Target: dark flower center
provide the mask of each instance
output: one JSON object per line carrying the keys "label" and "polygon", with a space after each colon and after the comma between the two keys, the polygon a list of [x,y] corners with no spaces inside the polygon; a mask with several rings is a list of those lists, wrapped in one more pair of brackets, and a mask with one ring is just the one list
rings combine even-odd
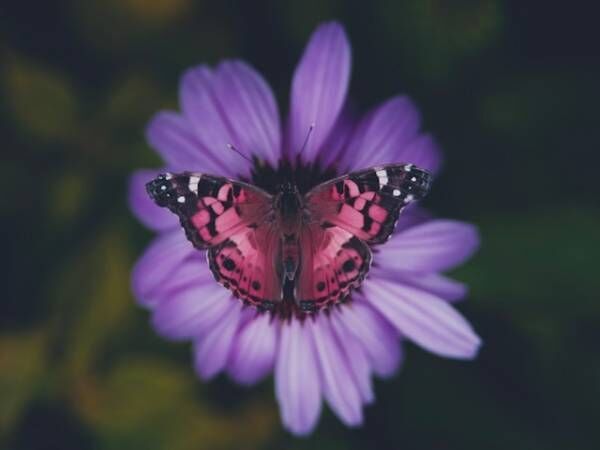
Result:
{"label": "dark flower center", "polygon": [[296,186],[301,194],[305,194],[311,189],[321,183],[332,179],[337,176],[337,171],[335,167],[331,166],[324,168],[318,162],[310,163],[304,163],[298,158],[293,165],[288,159],[281,160],[278,167],[274,168],[267,164],[265,164],[255,158],[253,167],[251,173],[251,182],[255,185],[263,189],[272,194],[276,194],[278,187],[290,183]]}

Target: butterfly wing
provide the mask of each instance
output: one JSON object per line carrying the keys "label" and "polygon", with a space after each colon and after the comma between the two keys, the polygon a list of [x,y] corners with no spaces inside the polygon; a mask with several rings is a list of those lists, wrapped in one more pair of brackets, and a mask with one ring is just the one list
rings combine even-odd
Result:
{"label": "butterfly wing", "polygon": [[343,300],[353,289],[358,288],[369,271],[372,255],[368,244],[384,243],[392,233],[402,208],[411,202],[422,198],[429,189],[431,178],[428,173],[410,164],[390,164],[364,170],[334,179],[317,186],[305,195],[305,207],[308,214],[308,221],[303,227],[301,238],[302,257],[301,268],[296,288],[296,297],[301,308],[306,311],[314,311]]}
{"label": "butterfly wing", "polygon": [[246,229],[233,235],[218,245],[209,249],[208,254],[209,266],[216,280],[225,287],[231,290],[235,296],[250,304],[266,310],[272,309],[282,298],[281,277],[275,269],[278,263],[280,239],[274,225],[270,223],[265,223],[254,229]]}
{"label": "butterfly wing", "polygon": [[335,225],[347,231],[358,238],[370,244],[377,244],[385,242],[393,231],[402,208],[408,204],[425,196],[430,187],[431,177],[427,172],[411,164],[389,164],[352,173],[321,184],[307,193],[305,197],[305,203],[311,220],[321,224],[322,226]]}
{"label": "butterfly wing", "polygon": [[150,196],[159,206],[166,207],[178,216],[188,238],[197,249],[208,249],[209,266],[216,280],[230,290],[239,298],[248,303],[270,309],[275,302],[281,300],[281,284],[273,269],[276,256],[278,252],[279,239],[275,228],[271,194],[251,185],[221,177],[198,173],[162,174],[147,184],[147,190]]}
{"label": "butterfly wing", "polygon": [[199,249],[205,249],[220,244],[230,237],[247,229],[255,228],[272,214],[272,199],[271,195],[255,186],[221,177],[198,173],[167,174],[160,175],[145,186],[150,196],[160,207],[166,207],[178,216],[189,240]]}
{"label": "butterfly wing", "polygon": [[368,246],[350,232],[340,227],[332,226],[324,228],[319,224],[315,223],[303,226],[300,239],[302,254],[300,272],[296,287],[295,297],[301,309],[308,312],[317,310],[343,300],[353,288],[358,288],[369,270],[372,257]]}

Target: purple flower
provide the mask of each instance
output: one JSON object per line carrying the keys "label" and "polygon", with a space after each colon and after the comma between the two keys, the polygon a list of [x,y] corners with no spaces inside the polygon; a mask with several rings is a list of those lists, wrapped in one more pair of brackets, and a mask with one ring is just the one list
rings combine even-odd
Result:
{"label": "purple flower", "polygon": [[[344,423],[353,427],[363,423],[362,406],[374,401],[371,375],[385,377],[394,374],[402,361],[400,339],[407,339],[440,356],[469,360],[476,355],[481,340],[451,304],[465,295],[467,287],[441,274],[468,259],[478,245],[477,230],[471,225],[451,220],[436,219],[414,206],[403,213],[391,241],[374,248],[374,264],[366,280],[350,301],[300,320],[293,316],[285,319],[244,306],[231,293],[213,280],[204,256],[187,241],[174,215],[152,203],[143,188],[160,170],[140,170],[133,174],[129,193],[131,208],[141,222],[159,234],[134,267],[133,290],[140,303],[151,311],[153,324],[158,333],[170,339],[193,340],[196,372],[206,380],[224,371],[235,381],[249,386],[274,371],[276,395],[285,427],[297,434],[308,434],[319,418],[323,398]],[[147,139],[166,162],[161,171],[196,171],[252,180],[253,161],[261,160],[277,168],[282,160],[296,160],[311,124],[317,124],[300,156],[306,164],[318,162],[331,175],[389,162],[410,162],[435,173],[440,165],[440,155],[432,137],[419,133],[420,117],[412,103],[405,97],[391,98],[357,121],[348,113],[345,104],[350,75],[351,51],[345,32],[337,22],[321,25],[314,33],[295,72],[292,84],[290,113],[286,125],[282,126],[273,93],[260,75],[243,61],[224,61],[215,68],[200,66],[188,70],[182,77],[179,96],[181,112],[162,111],[154,117],[147,128]],[[226,148],[232,142],[249,160]]]}

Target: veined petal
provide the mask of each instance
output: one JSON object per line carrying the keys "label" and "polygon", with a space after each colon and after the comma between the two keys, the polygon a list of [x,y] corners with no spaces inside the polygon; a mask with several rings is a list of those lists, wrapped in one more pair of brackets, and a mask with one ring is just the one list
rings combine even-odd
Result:
{"label": "veined petal", "polygon": [[398,162],[415,163],[402,158],[405,154],[404,149],[417,137],[420,125],[420,115],[411,101],[405,97],[395,97],[382,104],[369,113],[365,117],[359,124],[348,145],[341,162],[341,167],[346,167],[350,170],[357,170],[385,163]]}
{"label": "veined petal", "polygon": [[320,314],[315,318],[314,325],[307,327],[312,331],[313,345],[316,352],[324,396],[331,408],[347,426],[356,426],[362,424],[362,403],[360,394],[354,380],[350,375],[352,370],[345,358],[341,344],[337,340],[327,316]]}
{"label": "veined petal", "polygon": [[307,328],[314,326],[310,320],[301,323],[295,319],[282,324],[278,353],[275,370],[275,393],[280,406],[282,419],[284,426],[294,433],[300,435],[305,435],[311,432],[316,423],[321,411],[321,388],[315,352],[310,333]]}
{"label": "veined petal", "polygon": [[152,321],[155,329],[163,336],[174,340],[194,338],[210,331],[223,320],[229,320],[228,315],[239,301],[231,297],[231,293],[207,277],[203,278],[201,273],[199,280],[193,285],[172,294],[158,305],[153,314]]}
{"label": "veined petal", "polygon": [[472,359],[477,354],[481,341],[467,321],[451,306],[446,302],[427,292],[403,285],[397,282],[381,279],[369,279],[362,285],[365,297],[371,305],[379,311],[405,336],[422,347],[438,355],[461,359]]}
{"label": "veined petal", "polygon": [[335,22],[331,22],[320,25],[311,37],[293,77],[291,94],[289,127],[288,154],[292,159],[301,150],[310,127],[314,124],[314,128],[305,148],[302,153],[302,158],[306,161],[314,160],[318,152],[328,137],[337,119],[345,100],[350,79],[351,57],[350,45],[342,26]]}
{"label": "veined petal", "polygon": [[397,156],[397,161],[405,161],[416,165],[416,166],[426,170],[435,175],[439,170],[442,164],[443,160],[441,151],[435,139],[429,134],[423,134],[418,136],[400,149]]}
{"label": "veined petal", "polygon": [[143,306],[151,308],[155,306],[161,299],[156,293],[160,288],[162,283],[174,274],[178,269],[183,261],[196,251],[187,240],[181,230],[175,229],[175,230],[164,233],[157,237],[150,245],[134,266],[132,276],[132,289],[137,299]]}
{"label": "veined petal", "polygon": [[[216,95],[215,88],[217,75],[206,66],[199,66],[187,70],[182,77],[180,85],[180,104],[185,116],[189,121],[194,136],[204,149],[207,157],[219,162],[224,168],[218,174],[235,178],[240,175],[249,175],[251,163],[230,149],[228,145],[236,145],[235,137],[227,121],[226,114]],[[246,149],[238,149],[242,151]]]}
{"label": "veined petal", "polygon": [[385,270],[393,272],[399,271],[416,272],[435,272],[447,270],[463,262],[470,257],[479,246],[479,237],[476,229],[473,225],[462,222],[451,220],[435,219],[403,230],[394,234],[386,244],[379,249],[376,260],[378,266]]}
{"label": "veined petal", "polygon": [[358,293],[353,293],[353,302],[343,309],[338,316],[333,316],[333,320],[355,337],[361,344],[370,362],[375,373],[383,377],[388,377],[396,372],[402,359],[398,332],[394,329],[390,323],[370,306]]}
{"label": "veined petal", "polygon": [[209,275],[205,252],[195,251],[182,261],[172,275],[166,278],[157,286],[153,289],[153,297],[164,300],[191,286],[207,283],[214,284],[214,279]]}
{"label": "veined petal", "polygon": [[340,344],[340,350],[343,352],[345,360],[351,370],[351,376],[359,391],[361,398],[364,403],[373,403],[374,396],[371,379],[371,364],[362,343],[342,325],[343,315],[339,309],[334,309],[331,314],[331,325],[336,337],[336,341]]}
{"label": "veined petal", "polygon": [[217,322],[200,337],[194,344],[194,366],[199,376],[206,380],[210,379],[224,369],[231,350],[236,332],[243,321],[244,311],[241,303],[229,295],[229,306],[224,319]]}
{"label": "veined petal", "polygon": [[228,372],[233,379],[239,383],[249,385],[257,382],[271,371],[274,363],[277,344],[277,323],[272,322],[270,314],[257,314],[249,322],[240,329],[234,343],[228,364]]}
{"label": "veined petal", "polygon": [[159,169],[144,169],[135,171],[129,178],[128,199],[130,208],[138,220],[147,227],[155,231],[162,231],[176,228],[178,225],[177,217],[165,208],[161,208],[154,203],[150,198],[145,187],[146,183],[150,181],[159,173]]}
{"label": "veined petal", "polygon": [[220,106],[220,110],[225,118],[231,132],[231,142],[241,152],[249,157],[255,155],[267,161],[275,166],[281,155],[281,128],[279,114],[273,93],[268,85],[264,80],[255,70],[245,63],[240,61],[227,61],[219,65],[216,71],[215,82],[215,90],[216,98]]}
{"label": "veined petal", "polygon": [[395,228],[395,233],[398,233],[404,230],[429,221],[434,217],[431,212],[423,208],[417,203],[411,203],[402,210]]}
{"label": "veined petal", "polygon": [[325,168],[332,166],[336,167],[351,137],[354,128],[355,122],[350,112],[348,107],[345,107],[340,113],[336,122],[331,131],[329,136],[323,145],[321,150],[318,155],[318,160],[320,164],[320,167]]}
{"label": "veined petal", "polygon": [[415,273],[391,271],[386,270],[380,267],[374,267],[369,274],[371,278],[381,277],[395,281],[399,281],[410,286],[427,291],[447,301],[454,302],[462,299],[468,294],[468,287],[463,283],[457,281],[438,273]]}
{"label": "veined petal", "polygon": [[164,111],[156,114],[149,123],[146,130],[146,137],[149,144],[161,155],[169,170],[174,172],[193,171],[221,174],[226,172],[227,166],[219,159],[219,155],[206,148],[197,138],[191,124],[187,118],[177,113],[169,111]]}

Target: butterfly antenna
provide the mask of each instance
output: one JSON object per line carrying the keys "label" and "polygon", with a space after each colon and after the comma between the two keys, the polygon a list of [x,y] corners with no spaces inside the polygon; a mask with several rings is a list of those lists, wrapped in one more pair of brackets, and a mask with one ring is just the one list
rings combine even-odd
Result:
{"label": "butterfly antenna", "polygon": [[315,127],[315,123],[314,122],[310,124],[309,129],[306,136],[302,146],[298,154],[298,156],[300,156],[306,147],[310,137]]}
{"label": "butterfly antenna", "polygon": [[232,144],[227,143],[229,144],[227,144],[228,149],[233,151],[246,160],[250,163],[252,164],[253,163],[252,160],[242,153]]}

